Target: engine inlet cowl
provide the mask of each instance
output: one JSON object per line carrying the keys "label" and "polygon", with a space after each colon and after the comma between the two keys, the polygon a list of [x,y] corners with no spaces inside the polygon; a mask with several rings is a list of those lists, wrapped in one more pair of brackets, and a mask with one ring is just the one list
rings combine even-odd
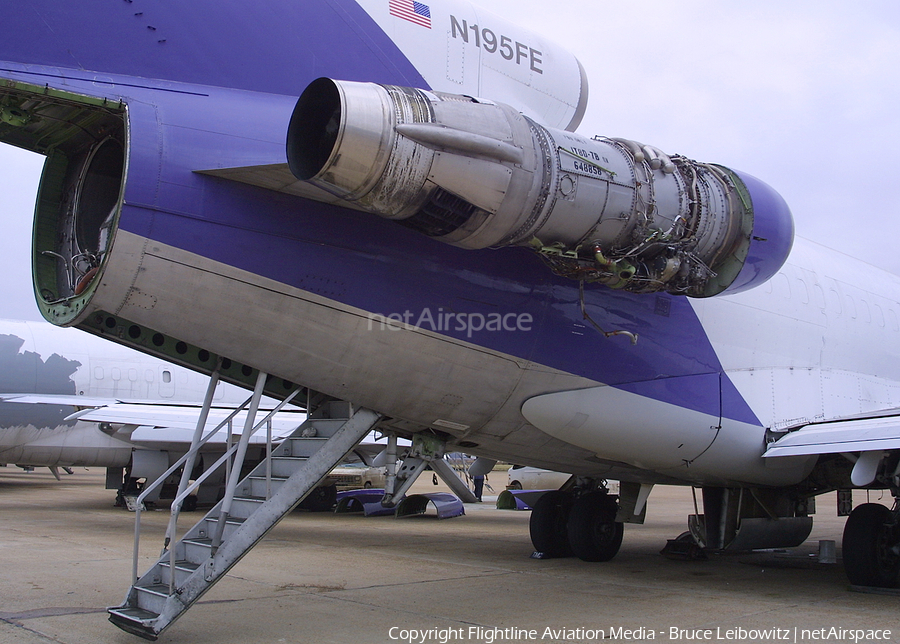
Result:
{"label": "engine inlet cowl", "polygon": [[524,245],[537,251],[556,274],[636,292],[662,291],[701,297],[751,288],[774,275],[788,256],[794,235],[790,211],[777,193],[760,181],[718,165],[700,163],[629,140],[585,137],[565,131],[546,128],[508,106],[486,100],[401,87],[322,79],[313,82],[298,100],[288,129],[287,156],[292,173],[360,208],[405,225],[439,241],[470,249]]}

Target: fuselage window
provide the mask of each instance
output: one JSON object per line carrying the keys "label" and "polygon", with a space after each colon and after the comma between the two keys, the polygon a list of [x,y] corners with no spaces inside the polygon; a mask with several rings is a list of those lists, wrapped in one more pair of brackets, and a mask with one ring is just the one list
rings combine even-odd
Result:
{"label": "fuselage window", "polygon": [[871,315],[870,311],[869,306],[866,300],[860,300],[860,306],[864,322],[871,323]]}
{"label": "fuselage window", "polygon": [[846,295],[845,298],[846,309],[848,314],[852,319],[856,319],[857,315],[855,303],[853,299],[850,295]]}
{"label": "fuselage window", "polygon": [[796,288],[796,292],[802,304],[809,304],[809,293],[808,288],[804,280],[800,278],[795,279]]}
{"label": "fuselage window", "polygon": [[821,285],[816,282],[813,287],[814,296],[816,304],[819,308],[824,310],[826,307],[826,303],[824,291]]}
{"label": "fuselage window", "polygon": [[839,316],[842,312],[840,297],[839,293],[833,288],[829,290],[829,304],[834,313],[834,315]]}
{"label": "fuselage window", "polygon": [[885,319],[883,310],[880,305],[876,304],[873,304],[874,312],[874,317],[876,324],[881,327],[885,327]]}

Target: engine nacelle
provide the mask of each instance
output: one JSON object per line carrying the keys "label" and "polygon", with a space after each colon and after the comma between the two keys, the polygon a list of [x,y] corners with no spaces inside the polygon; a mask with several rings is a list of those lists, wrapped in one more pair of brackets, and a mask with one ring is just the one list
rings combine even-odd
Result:
{"label": "engine nacelle", "polygon": [[536,250],[556,274],[636,292],[666,292],[704,297],[753,287],[775,274],[787,258],[793,239],[793,220],[784,200],[763,182],[721,166],[700,163],[628,140],[586,137],[542,126],[508,106],[483,99],[391,86],[320,79],[312,83],[298,100],[288,129],[287,156],[293,175],[341,197],[351,206],[391,219],[438,240],[468,249],[523,245]]}

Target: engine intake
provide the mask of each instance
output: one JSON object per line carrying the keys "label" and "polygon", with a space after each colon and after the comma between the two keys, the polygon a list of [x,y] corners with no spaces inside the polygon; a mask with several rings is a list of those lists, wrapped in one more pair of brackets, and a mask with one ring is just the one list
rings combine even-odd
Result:
{"label": "engine intake", "polygon": [[437,240],[468,249],[525,245],[537,251],[556,274],[636,292],[666,292],[702,297],[751,288],[775,274],[786,259],[793,241],[793,220],[784,200],[765,183],[721,166],[697,162],[625,139],[592,138],[544,127],[506,105],[477,98],[392,86],[321,79],[314,81],[298,99],[287,134],[287,158],[294,175],[346,200],[349,206],[392,219]]}

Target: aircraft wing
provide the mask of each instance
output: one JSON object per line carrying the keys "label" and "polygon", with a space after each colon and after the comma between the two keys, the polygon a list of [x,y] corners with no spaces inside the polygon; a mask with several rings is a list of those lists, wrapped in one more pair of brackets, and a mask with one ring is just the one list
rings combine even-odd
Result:
{"label": "aircraft wing", "polygon": [[[24,404],[39,404],[77,407],[81,410],[67,416],[66,421],[76,420],[122,426],[118,433],[128,434],[129,440],[140,443],[190,444],[201,410],[201,405],[127,402],[109,398],[93,398],[71,395],[33,394],[0,394],[0,401]],[[306,419],[305,412],[281,411],[273,419],[273,436],[278,440],[291,432]],[[231,410],[214,408],[210,412],[207,424],[207,431],[211,430],[228,416]],[[247,413],[241,412],[232,420],[232,433],[241,433]],[[224,431],[211,440],[215,442],[225,442],[227,435]],[[253,440],[265,440],[266,431],[258,430]],[[263,418],[266,411],[260,410],[257,422]]]}
{"label": "aircraft wing", "polygon": [[[201,406],[124,403],[116,403],[81,411],[68,417],[72,420],[76,419],[86,421],[128,425],[149,428],[159,428],[193,430],[196,426]],[[289,433],[305,420],[306,414],[302,412],[280,411],[273,419],[273,430],[276,435]],[[230,412],[224,409],[211,409],[206,427],[211,429],[226,418]],[[247,414],[243,412],[233,418],[233,432],[240,432]],[[261,420],[265,413],[262,409],[257,418]]]}
{"label": "aircraft wing", "polygon": [[879,466],[887,450],[900,449],[900,414],[896,409],[866,417],[862,416],[827,422],[805,425],[769,445],[763,456],[773,457],[833,454],[842,454],[854,463],[851,475],[851,482],[858,487],[869,485],[875,480]]}
{"label": "aircraft wing", "polygon": [[862,452],[900,448],[900,415],[895,412],[893,415],[873,417],[855,418],[807,425],[770,444],[763,456],[772,457]]}
{"label": "aircraft wing", "polygon": [[12,402],[26,404],[43,404],[60,406],[89,407],[99,407],[122,402],[122,400],[106,398],[96,398],[74,395],[34,394],[15,393],[9,394],[0,393],[0,402]]}

